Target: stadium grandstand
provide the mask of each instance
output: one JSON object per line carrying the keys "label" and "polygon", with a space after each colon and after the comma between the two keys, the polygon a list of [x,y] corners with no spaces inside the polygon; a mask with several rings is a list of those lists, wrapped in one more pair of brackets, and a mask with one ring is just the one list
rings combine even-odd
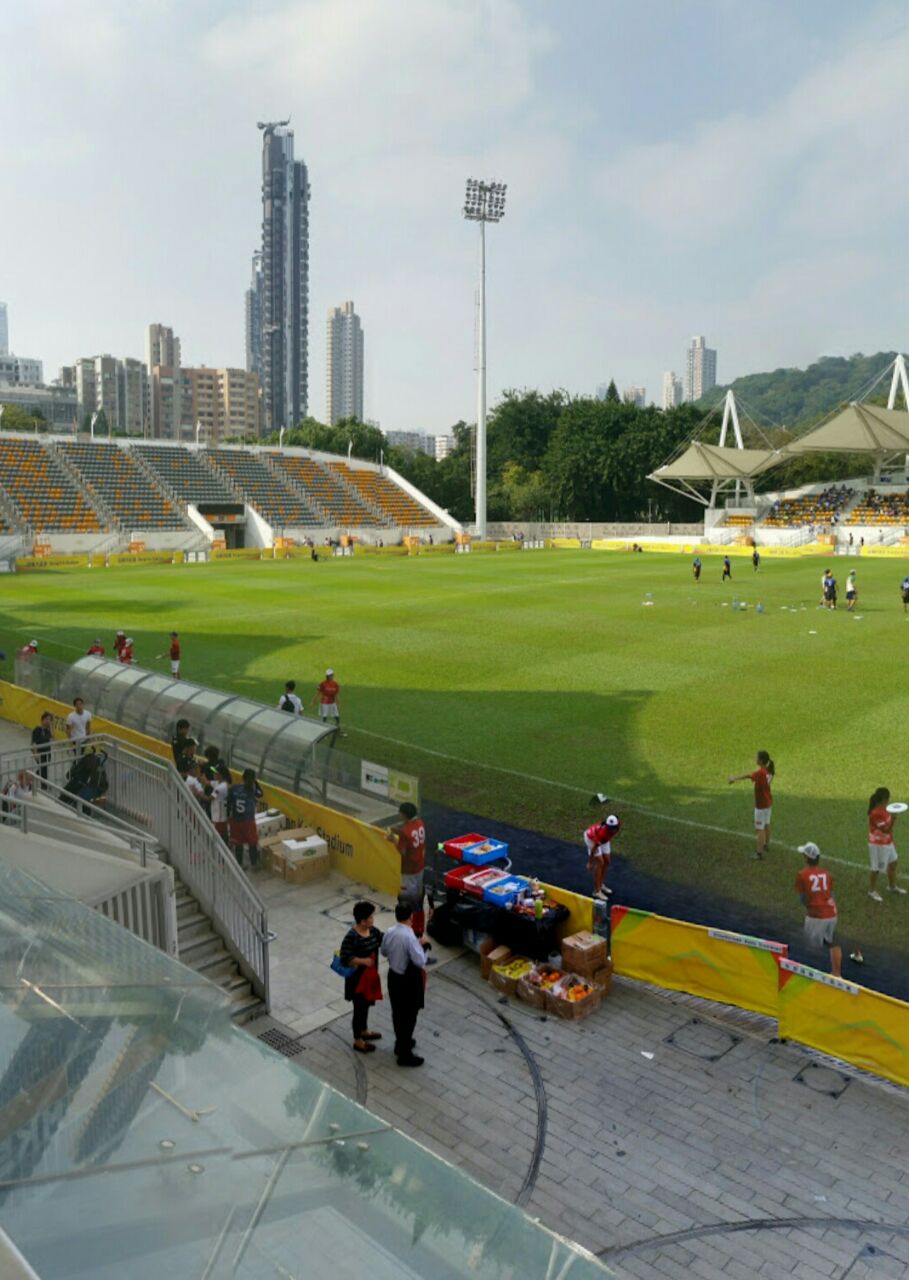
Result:
{"label": "stadium grandstand", "polygon": [[108,443],[73,441],[65,441],[59,447],[61,453],[99,504],[104,506],[116,522],[126,529],[180,529],[186,527],[186,519],[146,472],[139,465],[131,452]]}
{"label": "stadium grandstand", "polygon": [[398,541],[410,532],[433,533],[450,540],[461,527],[394,472],[372,463],[301,450],[230,446],[218,448],[122,440],[100,441],[71,436],[28,436],[0,432],[0,535],[18,539],[22,555],[30,543],[62,553],[133,548],[203,550],[222,537],[229,549],[271,545],[276,537],[322,543],[348,536],[366,541]]}

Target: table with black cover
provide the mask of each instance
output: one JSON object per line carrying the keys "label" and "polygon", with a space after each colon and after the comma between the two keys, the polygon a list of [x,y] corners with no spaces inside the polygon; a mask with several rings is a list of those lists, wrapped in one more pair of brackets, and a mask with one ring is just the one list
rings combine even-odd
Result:
{"label": "table with black cover", "polygon": [[540,920],[481,901],[462,894],[450,895],[452,922],[467,928],[490,934],[499,945],[505,945],[516,955],[543,961],[560,948],[556,930],[569,916],[568,908],[560,905],[546,910]]}

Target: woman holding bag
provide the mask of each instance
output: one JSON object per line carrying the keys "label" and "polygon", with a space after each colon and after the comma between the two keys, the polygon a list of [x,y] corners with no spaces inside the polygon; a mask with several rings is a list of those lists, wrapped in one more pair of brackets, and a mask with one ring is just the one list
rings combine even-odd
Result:
{"label": "woman holding bag", "polygon": [[374,924],[375,905],[367,901],[355,903],[353,914],[354,924],[345,936],[340,949],[340,963],[354,971],[345,981],[345,999],[353,1003],[352,1025],[354,1050],[361,1053],[375,1052],[373,1041],[381,1039],[381,1033],[368,1030],[369,1008],[384,997],[378,972],[378,955],[383,934]]}

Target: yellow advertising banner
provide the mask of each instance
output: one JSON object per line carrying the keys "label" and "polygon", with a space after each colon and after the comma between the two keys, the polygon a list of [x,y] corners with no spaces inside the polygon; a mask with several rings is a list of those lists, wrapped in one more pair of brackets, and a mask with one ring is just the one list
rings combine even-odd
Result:
{"label": "yellow advertising banner", "polygon": [[47,556],[36,556],[16,557],[16,572],[30,572],[66,568],[84,568],[89,566],[89,556],[85,554],[75,554],[71,555],[58,554]]}
{"label": "yellow advertising banner", "polygon": [[216,549],[212,550],[211,555],[212,560],[258,560],[274,558],[274,552],[272,547],[260,548],[250,548]]}
{"label": "yellow advertising banner", "polygon": [[909,558],[909,546],[866,546],[861,551],[862,556],[898,558]]}
{"label": "yellow advertising banner", "polygon": [[776,957],[788,953],[785,945],[675,920],[621,906],[612,910],[613,959],[616,973],[668,988],[772,1016],[776,1016],[778,983]]}
{"label": "yellow advertising banner", "polygon": [[547,541],[547,546],[559,549],[580,549],[580,540],[576,538],[552,538]]}
{"label": "yellow advertising banner", "polygon": [[176,564],[183,563],[184,556],[182,551],[165,550],[145,550],[147,551],[112,553],[105,558],[109,566],[117,566],[143,564]]}
{"label": "yellow advertising banner", "polygon": [[799,1042],[905,1086],[909,1086],[909,1005],[786,959],[780,959],[778,1013],[780,1038]]}
{"label": "yellow advertising banner", "polygon": [[540,882],[547,897],[569,909],[569,919],[558,929],[560,939],[582,931],[592,932],[594,924],[594,904],[592,899],[552,885]]}

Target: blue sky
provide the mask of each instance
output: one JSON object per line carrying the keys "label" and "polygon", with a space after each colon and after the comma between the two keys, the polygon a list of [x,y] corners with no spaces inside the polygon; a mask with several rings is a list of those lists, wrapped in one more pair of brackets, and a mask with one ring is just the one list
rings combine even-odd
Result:
{"label": "blue sky", "polygon": [[366,330],[367,414],[392,427],[440,431],[474,412],[475,229],[459,217],[466,176],[508,181],[508,215],[489,235],[489,376],[492,397],[508,386],[591,392],[601,380],[644,385],[657,400],[663,369],[681,369],[689,336],[703,332],[719,352],[719,377],[808,362],[820,354],[906,347],[905,273],[901,256],[909,205],[909,172],[900,151],[909,108],[909,12],[904,5],[722,0],[271,0],[209,3],[169,0],[35,0],[4,12],[4,74],[0,81],[0,157],[6,193],[0,209],[0,297],[9,303],[12,349],[44,359],[48,375],[81,354],[142,355],[145,324],[169,322],[181,336],[186,363],[243,364],[243,296],[260,220],[258,119],[292,114],[298,152],[309,164],[312,187],[310,412],[324,415],[324,318],[329,307],[353,297]]}

